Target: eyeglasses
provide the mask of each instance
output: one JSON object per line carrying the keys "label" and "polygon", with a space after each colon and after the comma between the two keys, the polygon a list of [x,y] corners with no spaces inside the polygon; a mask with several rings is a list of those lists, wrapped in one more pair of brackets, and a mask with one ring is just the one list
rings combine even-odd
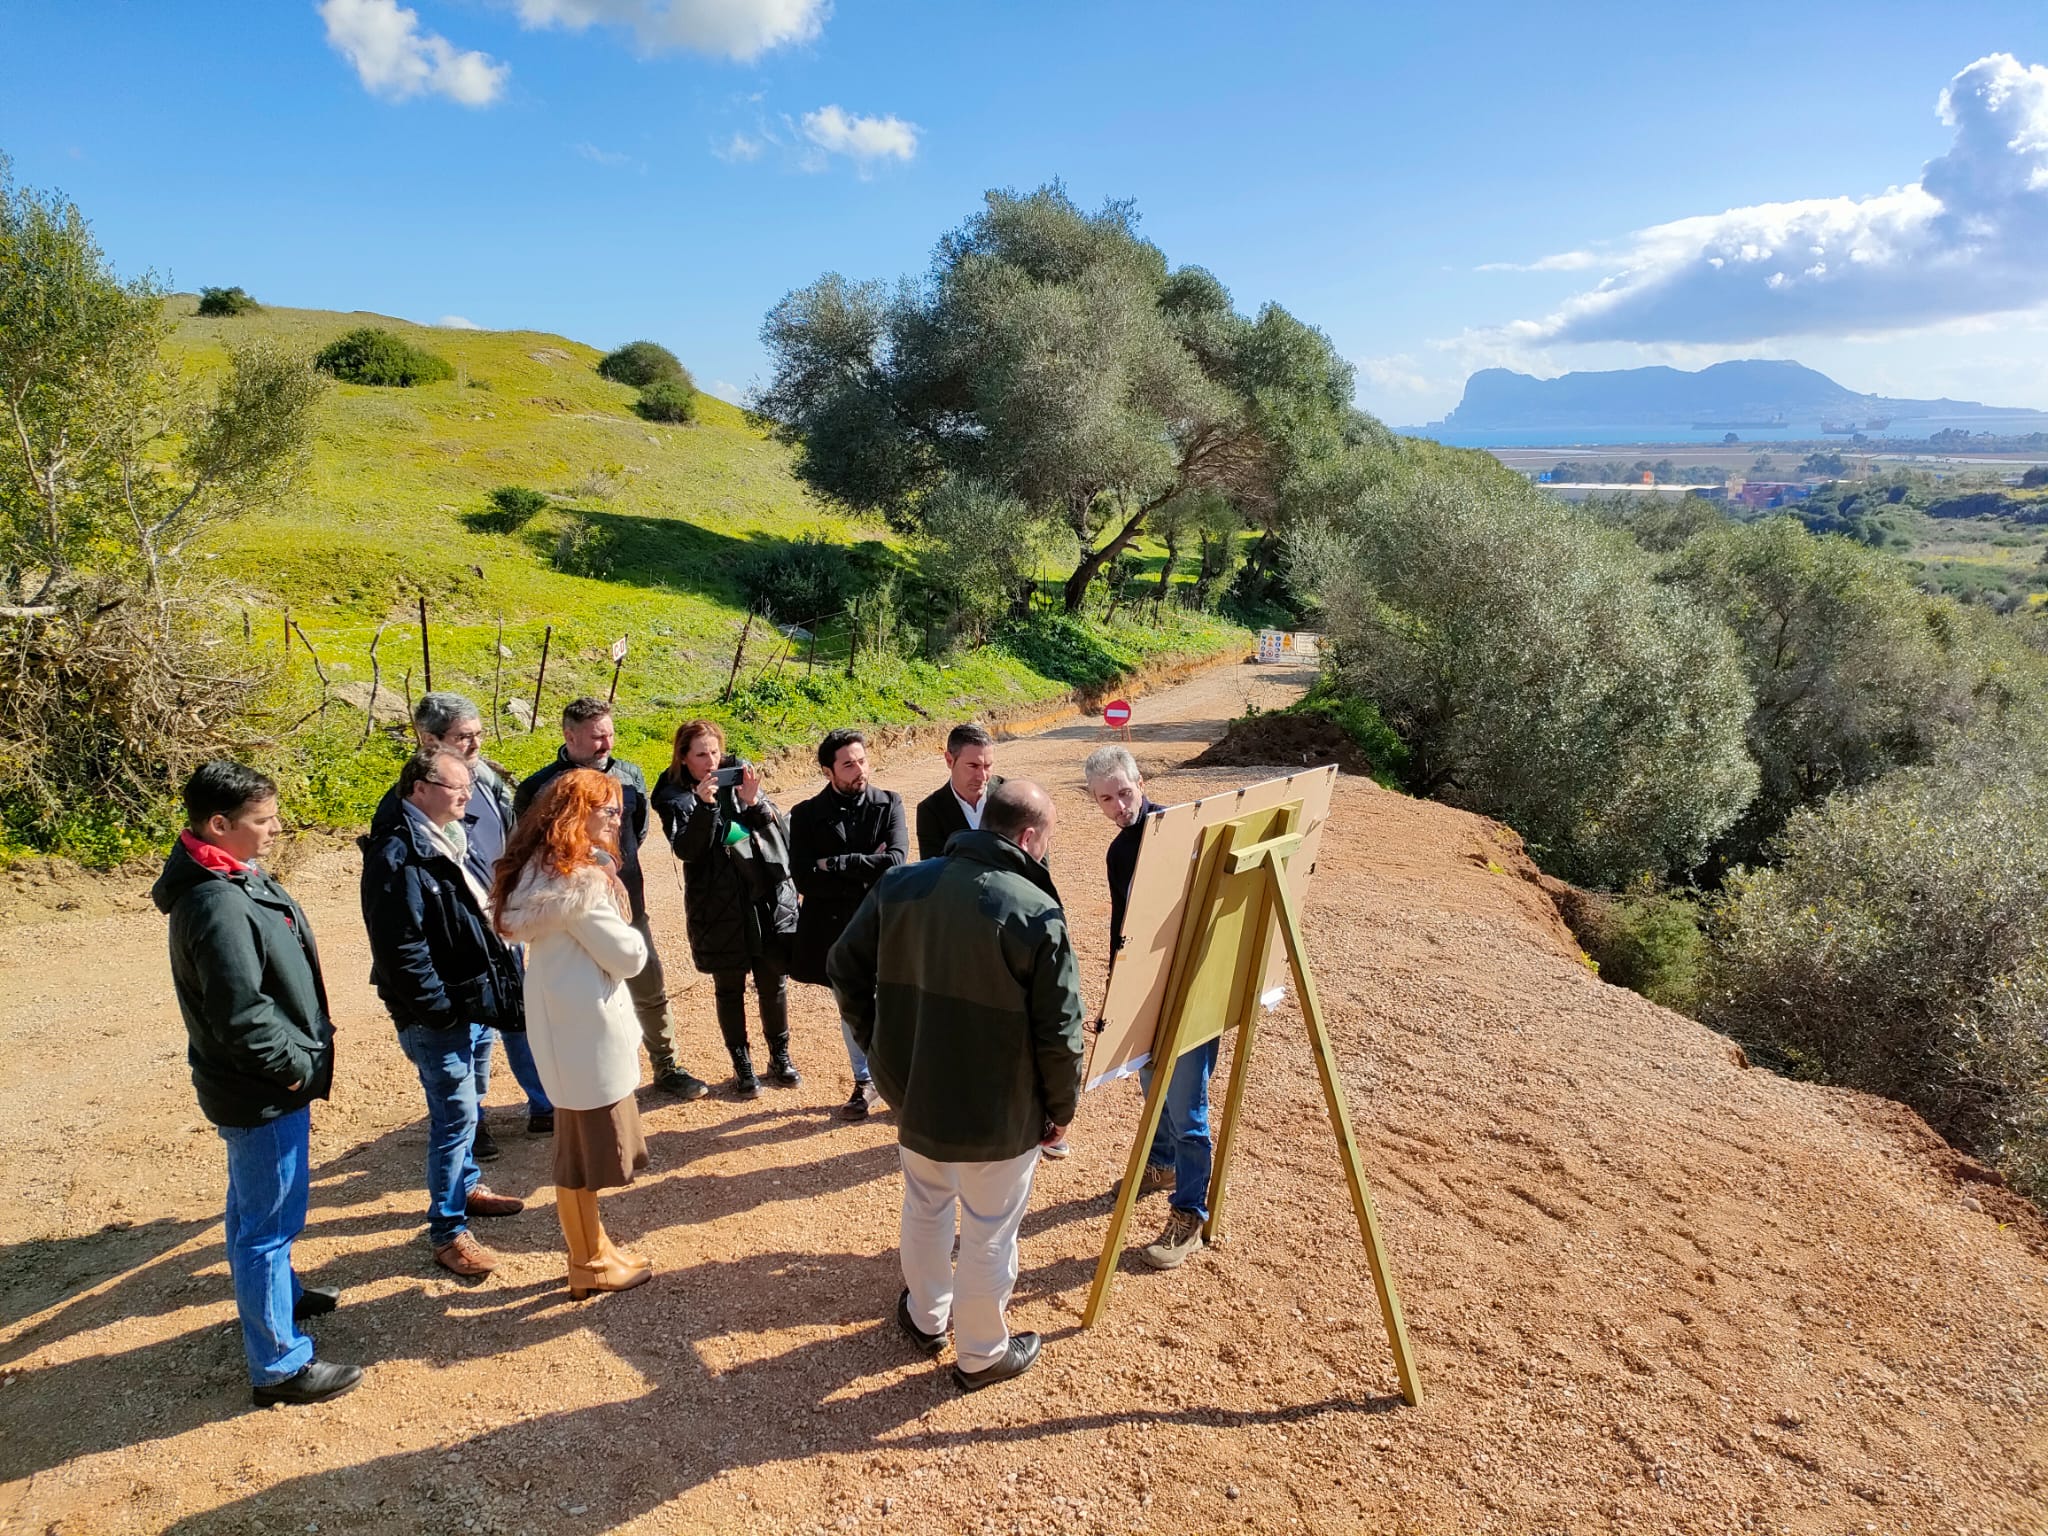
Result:
{"label": "eyeglasses", "polygon": [[602,819],[617,821],[622,819],[622,809],[614,807],[602,807],[596,810],[595,814]]}

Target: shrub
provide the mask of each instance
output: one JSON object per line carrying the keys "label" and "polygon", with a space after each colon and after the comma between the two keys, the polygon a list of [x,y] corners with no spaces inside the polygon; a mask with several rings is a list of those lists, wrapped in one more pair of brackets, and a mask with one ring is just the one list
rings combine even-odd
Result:
{"label": "shrub", "polygon": [[1334,647],[1335,676],[1344,693],[1373,702],[1408,747],[1406,787],[1506,820],[1524,835],[1547,868],[1582,883],[1614,887],[1641,873],[1690,869],[1740,813],[1757,784],[1742,738],[1751,703],[1728,631],[1690,601],[1653,583],[1648,558],[1621,537],[1561,511],[1530,488],[1481,472],[1441,469],[1402,487],[1370,489],[1326,524],[1306,526],[1292,541],[1294,570],[1320,602]]}
{"label": "shrub", "polygon": [[741,566],[736,579],[747,605],[780,622],[809,626],[841,610],[852,582],[845,549],[819,534],[810,533],[782,548],[756,553]]}
{"label": "shrub", "polygon": [[1587,894],[1579,901],[1572,926],[1582,946],[1598,966],[1601,979],[1630,989],[1663,1006],[1691,1015],[1697,1009],[1706,948],[1698,908],[1686,899],[1643,887],[1614,898]]}
{"label": "shrub", "polygon": [[232,317],[259,311],[261,307],[251,294],[239,286],[229,287],[205,287],[200,290],[197,312],[201,317]]}
{"label": "shrub", "polygon": [[616,540],[613,534],[588,517],[579,516],[571,519],[560,532],[552,558],[553,567],[561,573],[607,580],[613,573],[617,556]]}
{"label": "shrub", "polygon": [[605,356],[596,366],[599,376],[611,381],[642,389],[661,381],[680,382],[687,390],[694,387],[688,372],[672,352],[652,341],[640,340],[623,345]]}
{"label": "shrub", "polygon": [[685,381],[660,380],[641,390],[635,408],[639,415],[651,421],[670,423],[685,423],[694,419],[696,408],[694,389]]}
{"label": "shrub", "polygon": [[1016,497],[983,482],[954,475],[925,498],[920,508],[919,567],[929,588],[958,626],[979,639],[997,619],[1025,611],[1039,569],[1074,545],[1071,533]]}
{"label": "shrub", "polygon": [[2048,1197],[2048,962],[2048,778],[2040,752],[2022,763],[2003,751],[1974,747],[1793,813],[1777,846],[1779,866],[1734,875],[1713,914],[1705,1020],[1815,1076],[1903,1100],[1951,1140],[1986,1158],[2037,1200]]}
{"label": "shrub", "polygon": [[348,333],[321,350],[314,359],[315,367],[345,382],[371,386],[406,387],[454,378],[455,369],[445,359],[416,347],[390,331],[364,326]]}
{"label": "shrub", "polygon": [[499,486],[488,493],[491,509],[471,519],[472,525],[483,531],[510,533],[518,531],[551,505],[549,496],[539,491],[524,486]]}

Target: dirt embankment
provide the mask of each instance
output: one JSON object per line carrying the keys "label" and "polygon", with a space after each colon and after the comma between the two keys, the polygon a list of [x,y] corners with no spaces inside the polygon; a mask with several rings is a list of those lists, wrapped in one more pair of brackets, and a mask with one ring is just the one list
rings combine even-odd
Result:
{"label": "dirt embankment", "polygon": [[[1126,1086],[1086,1096],[1071,1160],[1040,1169],[1012,1321],[1047,1335],[1044,1362],[1020,1382],[964,1397],[895,1333],[897,1187],[891,1120],[837,1121],[847,1079],[832,1011],[818,989],[796,989],[801,1089],[680,1106],[649,1098],[651,1174],[606,1201],[608,1223],[659,1266],[649,1287],[580,1304],[566,1300],[545,1143],[524,1136],[502,1071],[492,1090],[505,1152],[489,1179],[533,1205],[483,1230],[505,1263],[476,1287],[435,1270],[424,1245],[419,1086],[368,991],[350,850],[321,852],[293,877],[322,939],[342,1047],[335,1098],[315,1113],[313,1213],[297,1259],[310,1279],[347,1288],[342,1310],[314,1325],[323,1354],[373,1363],[360,1391],[315,1411],[249,1410],[221,1251],[219,1147],[192,1107],[155,916],[120,914],[0,933],[0,1129],[8,1177],[0,1183],[0,1531],[125,1532],[991,1532],[1988,1533],[2039,1536],[2048,1498],[2048,1265],[1903,1110],[1740,1067],[1726,1040],[1593,977],[1512,845],[1488,822],[1341,779],[1305,923],[1418,1358],[1424,1403],[1401,1407],[1298,1016],[1285,1005],[1258,1037],[1226,1243],[1164,1276],[1125,1260],[1103,1325],[1077,1325],[1137,1108]],[[1101,726],[1078,721],[1000,747],[1000,769],[1053,787],[1062,819],[1053,859],[1092,994],[1104,971],[1103,824],[1075,782]],[[1214,672],[1145,701],[1132,737],[1157,799],[1236,787],[1252,770],[1184,767],[1249,700],[1247,668]],[[649,882],[688,1059],[708,1074],[719,1057],[708,989],[689,972],[677,885],[658,855]],[[882,781],[917,795],[939,780],[936,755],[886,755]],[[1140,1207],[1141,1241],[1165,1215],[1157,1196]]]}

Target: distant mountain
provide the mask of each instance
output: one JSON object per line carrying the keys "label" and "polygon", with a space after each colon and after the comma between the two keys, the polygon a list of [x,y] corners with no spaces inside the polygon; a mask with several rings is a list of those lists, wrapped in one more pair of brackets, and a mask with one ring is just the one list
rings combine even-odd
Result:
{"label": "distant mountain", "polygon": [[1546,380],[1496,367],[1471,374],[1459,406],[1434,427],[1464,433],[1493,430],[1591,431],[1620,424],[1680,427],[1748,426],[1889,417],[1893,422],[1956,416],[2032,416],[2033,412],[1982,406],[1973,402],[1892,398],[1853,392],[1817,371],[1791,361],[1743,360],[1719,363],[1693,373],[1662,366],[1599,372],[1574,372]]}

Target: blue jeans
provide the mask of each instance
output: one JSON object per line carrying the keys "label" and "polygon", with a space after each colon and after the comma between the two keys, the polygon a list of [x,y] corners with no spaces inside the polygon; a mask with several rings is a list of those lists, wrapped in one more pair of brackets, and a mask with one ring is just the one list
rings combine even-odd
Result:
{"label": "blue jeans", "polygon": [[[506,1061],[527,1099],[527,1112],[529,1116],[552,1114],[553,1107],[539,1075],[526,1034],[522,1031],[499,1031]],[[479,1098],[488,1087],[485,1080],[479,1083]]]}
{"label": "blue jeans", "polygon": [[291,1267],[291,1245],[304,1227],[308,1205],[310,1113],[304,1107],[257,1127],[215,1127],[226,1146],[228,1182],[224,1216],[226,1248],[251,1382],[265,1388],[297,1375],[313,1358],[314,1346],[291,1316],[302,1289]]}
{"label": "blue jeans", "polygon": [[842,1016],[842,1035],[855,1082],[864,1083],[872,1080],[867,1056],[858,1046],[849,1022]]}
{"label": "blue jeans", "polygon": [[417,1068],[426,1095],[428,1122],[426,1165],[430,1239],[435,1247],[443,1246],[467,1230],[466,1201],[481,1177],[473,1152],[481,1096],[488,1083],[492,1031],[484,1025],[473,1023],[445,1029],[411,1025],[398,1031],[401,1047]]}
{"label": "blue jeans", "polygon": [[[1191,1212],[1206,1220],[1213,1151],[1209,1122],[1209,1084],[1220,1052],[1220,1037],[1181,1056],[1174,1068],[1148,1160],[1157,1165],[1174,1167],[1177,1181],[1169,1202],[1173,1208]],[[1141,1069],[1141,1086],[1149,1095],[1153,1074],[1150,1064]]]}

